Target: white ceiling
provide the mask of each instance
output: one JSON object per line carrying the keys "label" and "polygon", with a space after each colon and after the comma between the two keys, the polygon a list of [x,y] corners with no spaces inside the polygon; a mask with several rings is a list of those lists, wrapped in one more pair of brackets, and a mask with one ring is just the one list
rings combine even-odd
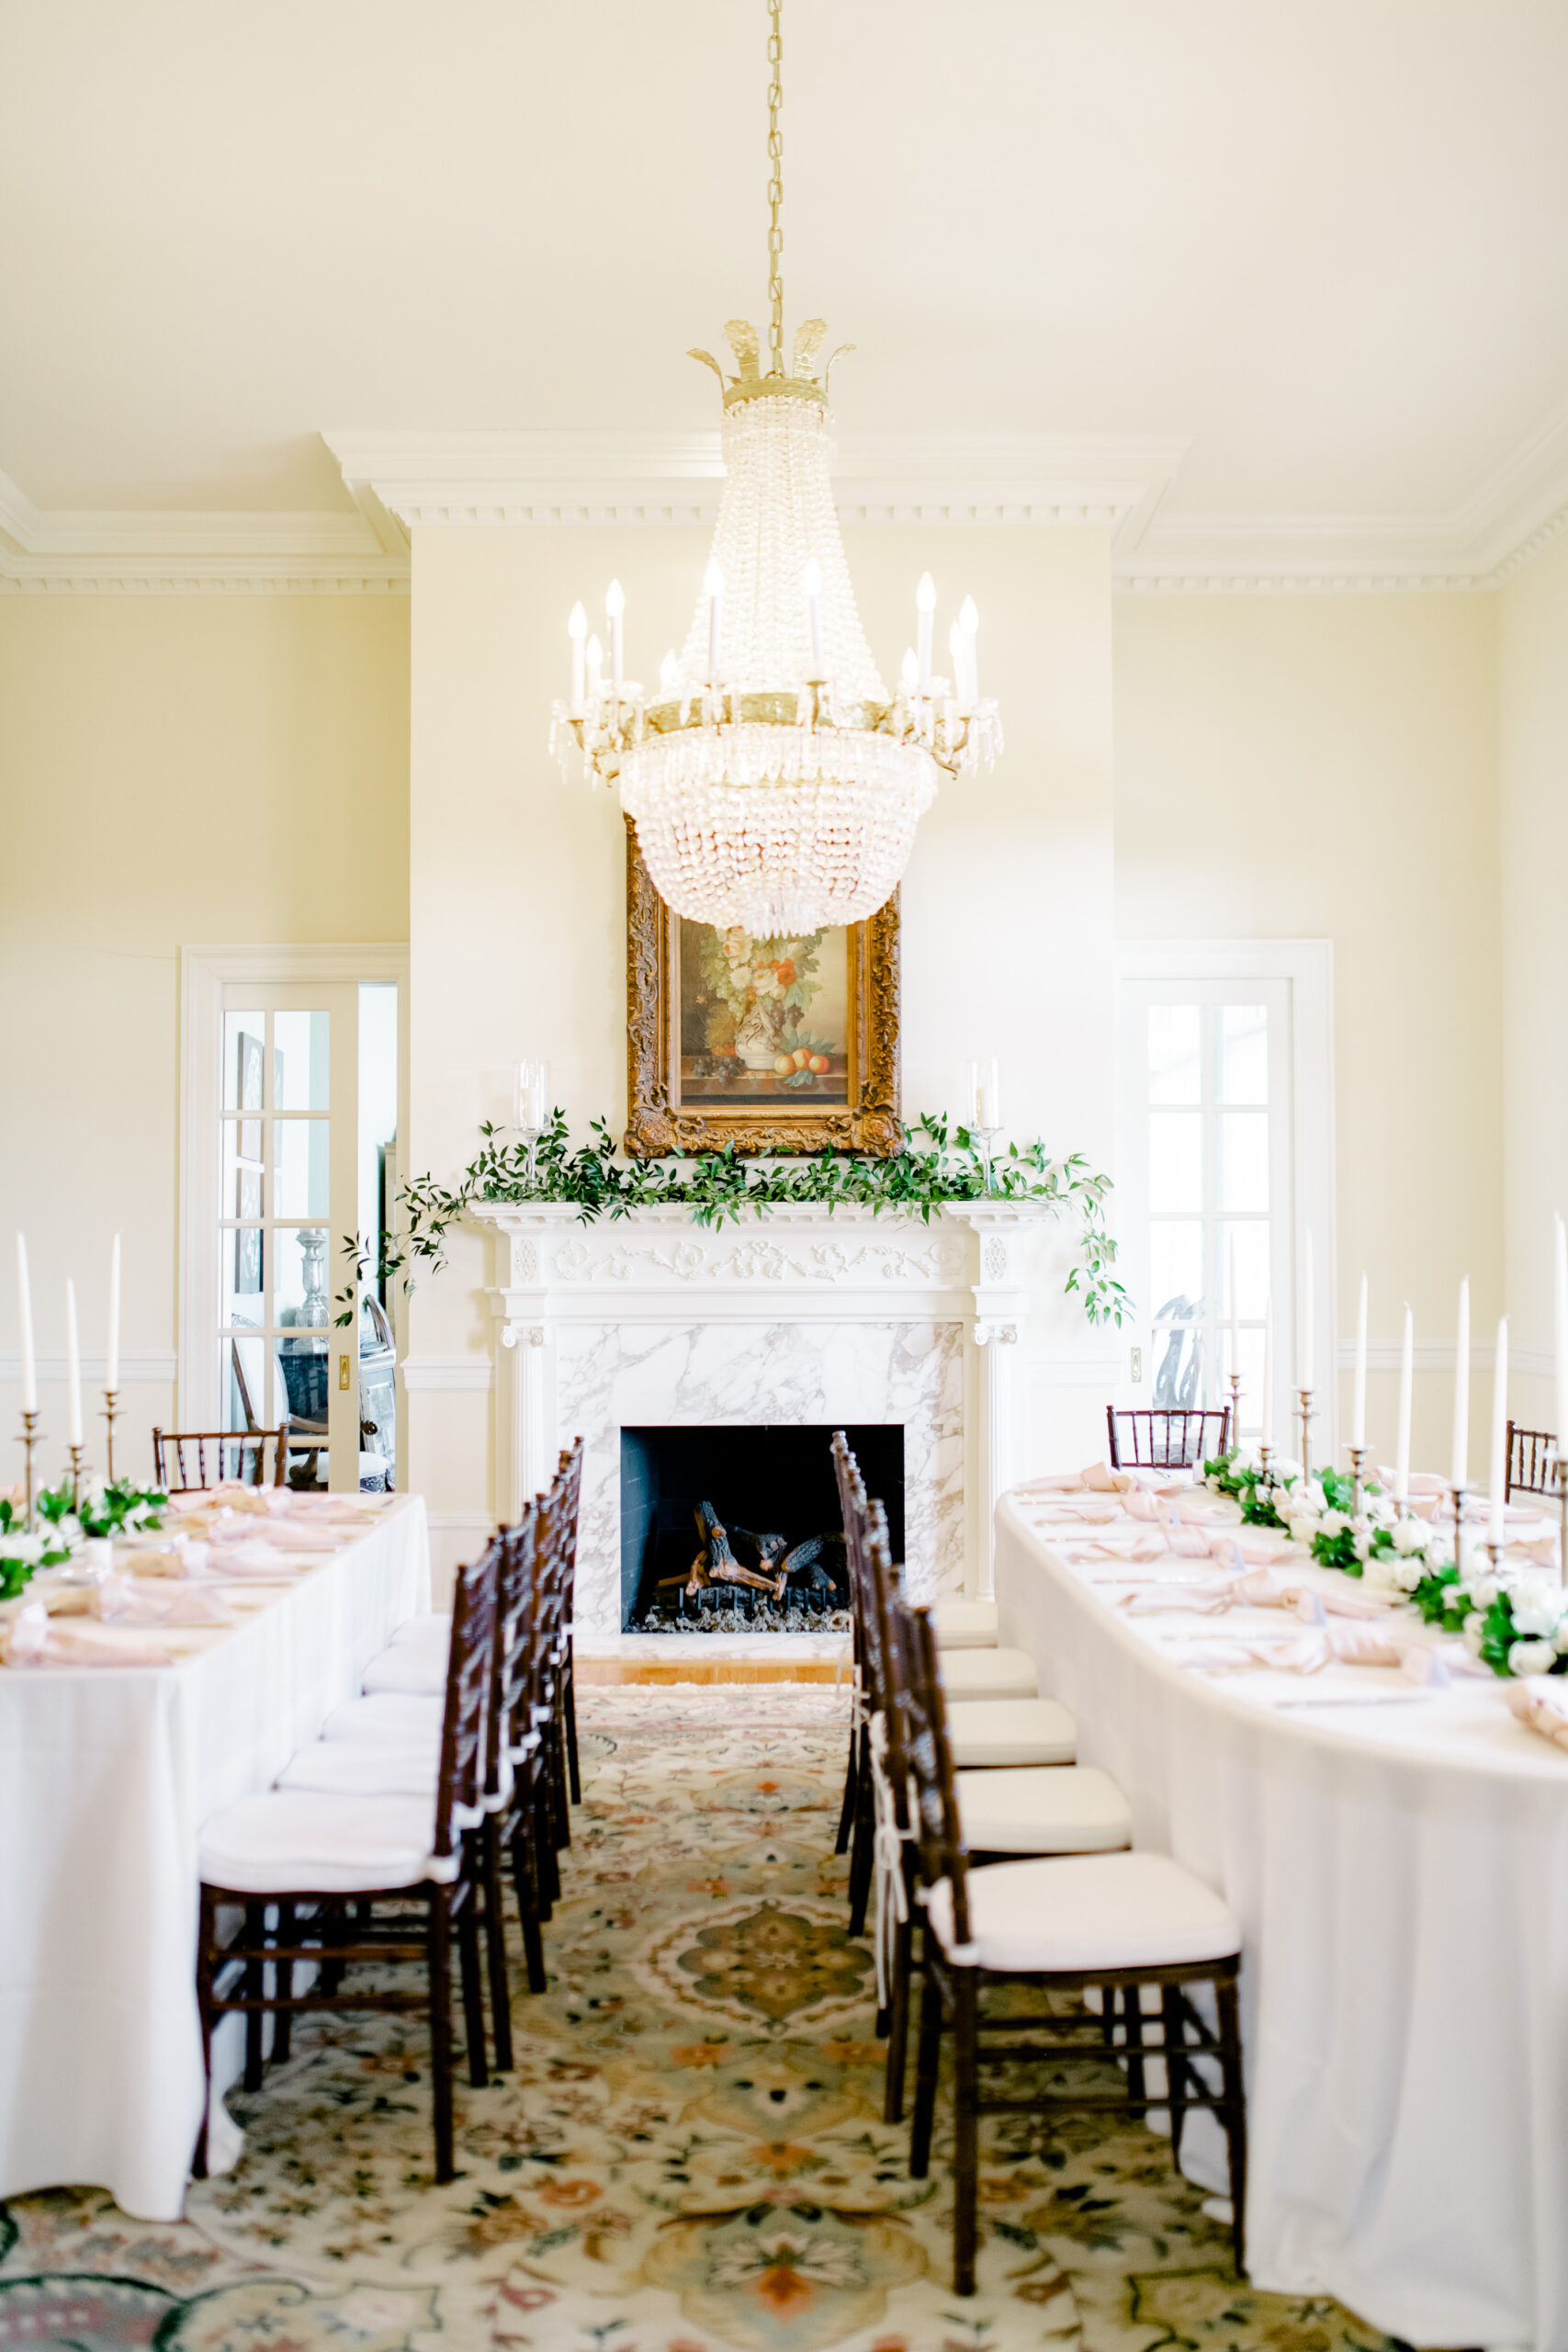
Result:
{"label": "white ceiling", "polygon": [[[785,0],[785,282],[790,326],[814,311],[857,348],[833,382],[840,427],[852,435],[1178,435],[1190,444],[1159,514],[1168,533],[1302,518],[1476,518],[1475,500],[1521,450],[1558,460],[1568,386],[1568,8],[1562,0]],[[0,464],[36,509],[354,511],[322,428],[687,430],[716,423],[713,379],[682,355],[765,304],[763,0],[6,0],[0,7]]]}

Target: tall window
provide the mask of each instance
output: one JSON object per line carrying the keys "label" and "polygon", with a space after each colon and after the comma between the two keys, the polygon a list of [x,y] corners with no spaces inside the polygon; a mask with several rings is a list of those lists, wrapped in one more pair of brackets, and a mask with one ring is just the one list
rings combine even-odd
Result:
{"label": "tall window", "polygon": [[[1260,1427],[1265,1317],[1272,1301],[1276,1445],[1292,1452],[1289,1387],[1294,1330],[1291,993],[1287,980],[1125,980],[1122,1006],[1122,1247],[1142,1332],[1131,1390],[1141,1404],[1219,1406],[1229,1399],[1228,1374],[1242,1375],[1240,1436],[1256,1442]],[[1233,1360],[1231,1278],[1234,1268],[1235,1347]]]}

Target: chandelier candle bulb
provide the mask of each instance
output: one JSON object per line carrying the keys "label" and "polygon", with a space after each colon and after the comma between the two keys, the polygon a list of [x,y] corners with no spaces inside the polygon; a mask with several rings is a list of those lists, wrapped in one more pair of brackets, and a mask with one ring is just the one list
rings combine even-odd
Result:
{"label": "chandelier candle bulb", "polygon": [[1470,1327],[1470,1288],[1467,1275],[1460,1284],[1456,1351],[1451,1454],[1451,1485],[1458,1489],[1467,1484],[1469,1446]]}
{"label": "chandelier candle bulb", "polygon": [[571,642],[571,714],[580,717],[583,712],[585,697],[585,643],[587,632],[587,620],[584,607],[580,601],[573,605],[569,620],[569,633]]}
{"label": "chandelier candle bulb", "polygon": [[917,589],[919,663],[918,681],[922,691],[929,691],[931,671],[932,634],[936,593],[932,575],[928,571],[922,574]]}
{"label": "chandelier candle bulb", "polygon": [[24,1235],[17,1234],[17,1279],[21,1359],[22,1409],[25,1414],[36,1414],[38,1409],[36,1360],[28,1261]]}
{"label": "chandelier candle bulb", "polygon": [[618,703],[624,673],[623,619],[625,608],[625,595],[618,580],[613,580],[606,594],[605,607],[610,628],[612,683]]}
{"label": "chandelier candle bulb", "polygon": [[1505,1541],[1505,1515],[1507,1482],[1507,1396],[1508,1324],[1506,1315],[1498,1323],[1495,1341],[1489,1480],[1489,1543],[1500,1552]]}
{"label": "chandelier candle bulb", "polygon": [[595,634],[589,638],[586,651],[587,685],[588,702],[596,706],[600,698],[603,663],[603,649],[599,637]]}
{"label": "chandelier candle bulb", "polygon": [[677,694],[680,684],[680,673],[676,657],[672,649],[666,651],[661,662],[660,675],[661,694],[667,698],[673,698]]}
{"label": "chandelier candle bulb", "polygon": [[1363,1449],[1366,1443],[1365,1422],[1368,1339],[1368,1308],[1369,1290],[1367,1274],[1363,1272],[1359,1289],[1353,1389],[1351,1444]]}
{"label": "chandelier candle bulb", "polygon": [[1401,1378],[1398,1414],[1395,1484],[1395,1499],[1402,1507],[1408,1502],[1413,1389],[1414,1342],[1413,1338],[1413,1311],[1405,1302],[1401,1360]]}

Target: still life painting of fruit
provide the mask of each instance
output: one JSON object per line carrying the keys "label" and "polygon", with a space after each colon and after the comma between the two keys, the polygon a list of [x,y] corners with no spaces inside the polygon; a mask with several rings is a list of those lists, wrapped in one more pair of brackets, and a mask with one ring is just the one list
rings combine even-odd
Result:
{"label": "still life painting of fruit", "polygon": [[842,926],[792,937],[760,938],[739,929],[720,930],[682,919],[678,924],[681,1096],[685,1102],[719,1102],[733,1105],[843,1105],[849,1101],[848,1030],[850,937]]}

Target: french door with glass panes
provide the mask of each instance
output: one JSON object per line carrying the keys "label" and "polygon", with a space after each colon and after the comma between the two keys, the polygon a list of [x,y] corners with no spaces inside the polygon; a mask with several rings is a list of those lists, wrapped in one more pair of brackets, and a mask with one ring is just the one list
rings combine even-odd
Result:
{"label": "french door with glass panes", "polygon": [[[1273,1442],[1283,1453],[1292,1452],[1290,1380],[1294,1316],[1290,982],[1261,979],[1122,981],[1121,1247],[1142,1333],[1140,1377],[1129,1389],[1129,1401],[1151,1406],[1220,1406],[1230,1400],[1229,1374],[1241,1374],[1240,1439],[1252,1445],[1260,1437],[1265,1329],[1272,1305]],[[1235,1284],[1233,1356],[1231,1276]]]}
{"label": "french door with glass panes", "polygon": [[[358,1287],[340,1238],[357,1232],[359,990],[354,984],[287,987],[229,982],[223,988],[219,1134],[213,1140],[220,1156],[218,1394],[221,1426],[230,1429],[276,1429],[286,1418],[290,1427],[292,1479],[355,1490],[360,1474]],[[335,1317],[351,1309],[352,1320],[339,1329]]]}

